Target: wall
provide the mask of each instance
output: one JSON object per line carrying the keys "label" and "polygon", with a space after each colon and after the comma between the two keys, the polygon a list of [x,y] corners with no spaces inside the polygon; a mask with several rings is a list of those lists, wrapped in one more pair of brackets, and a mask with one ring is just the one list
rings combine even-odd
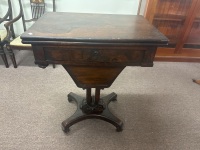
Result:
{"label": "wall", "polygon": [[[59,12],[71,12],[90,13],[95,13],[114,14],[125,14],[136,15],[137,13],[138,8],[139,0],[98,0],[100,1],[94,0],[56,0],[56,11]],[[29,4],[29,0],[22,0],[26,20],[31,18],[31,13]],[[7,0],[0,0],[0,12],[1,16],[6,13],[7,7]],[[22,25],[22,21],[20,20],[14,24],[14,28],[17,35],[22,33],[23,31]],[[11,0],[13,4],[13,13],[15,17],[19,13],[19,9],[18,0]],[[47,4],[46,9],[46,11],[52,11],[52,0],[45,0],[46,4]],[[1,24],[0,28],[4,28]],[[31,24],[28,25],[31,26]]]}
{"label": "wall", "polygon": [[147,3],[149,0],[141,0],[140,13],[138,14],[145,16],[146,11],[146,7]]}

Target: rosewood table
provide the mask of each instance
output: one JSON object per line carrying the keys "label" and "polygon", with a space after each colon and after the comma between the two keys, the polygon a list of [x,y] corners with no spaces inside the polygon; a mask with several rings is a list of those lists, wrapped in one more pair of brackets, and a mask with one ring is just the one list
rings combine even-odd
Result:
{"label": "rosewood table", "polygon": [[[68,132],[70,126],[85,119],[97,118],[108,122],[114,125],[118,131],[122,131],[123,122],[115,116],[109,111],[108,104],[112,101],[116,100],[117,96],[116,92],[103,97],[100,96],[100,89],[109,88],[116,78],[126,66],[133,66],[152,67],[156,50],[159,45],[168,45],[168,39],[149,23],[142,16],[126,15],[89,14],[73,13],[46,13],[28,30],[21,36],[23,44],[32,44],[35,60],[35,62],[39,67],[44,68],[51,64],[60,64],[65,68],[78,87],[86,89],[86,96],[82,97],[74,93],[69,93],[68,98],[69,102],[74,101],[77,103],[77,110],[71,117],[62,122],[63,131]],[[92,88],[95,88],[95,92],[94,97],[91,91]]]}

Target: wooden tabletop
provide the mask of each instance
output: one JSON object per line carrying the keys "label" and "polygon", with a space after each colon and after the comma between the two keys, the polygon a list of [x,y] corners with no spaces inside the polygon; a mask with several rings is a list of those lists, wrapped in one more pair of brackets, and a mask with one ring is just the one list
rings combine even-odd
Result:
{"label": "wooden tabletop", "polygon": [[32,44],[32,43],[52,41],[73,42],[97,42],[102,43],[100,42],[107,43],[135,43],[166,44],[168,43],[168,39],[147,21],[143,16],[129,15],[94,14],[78,13],[55,12],[49,12],[51,13],[46,13],[27,31],[21,35],[23,43],[28,43]]}

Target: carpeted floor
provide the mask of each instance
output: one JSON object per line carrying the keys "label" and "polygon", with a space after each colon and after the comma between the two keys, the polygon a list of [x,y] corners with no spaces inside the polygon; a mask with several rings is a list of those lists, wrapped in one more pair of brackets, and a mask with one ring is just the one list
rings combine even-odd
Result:
{"label": "carpeted floor", "polygon": [[31,51],[21,51],[16,53],[17,62],[20,66],[16,69],[14,69],[9,59],[10,69],[5,68],[0,58],[0,84],[1,88],[0,93],[0,150],[190,150],[200,150],[200,86],[192,82],[193,77],[200,79],[200,63],[190,63],[156,62],[153,68],[127,67],[118,77],[111,87],[102,91],[102,96],[115,91],[118,95],[118,101],[110,103],[110,110],[124,122],[124,130],[121,132],[116,132],[114,126],[106,122],[99,120],[86,120],[76,124],[70,128],[69,134],[64,134],[61,128],[61,122],[73,114],[76,109],[76,104],[67,102],[67,94],[71,91],[84,96],[85,91],[77,87],[63,67],[58,64],[54,70],[51,65],[45,69],[41,69],[33,64],[34,59]]}

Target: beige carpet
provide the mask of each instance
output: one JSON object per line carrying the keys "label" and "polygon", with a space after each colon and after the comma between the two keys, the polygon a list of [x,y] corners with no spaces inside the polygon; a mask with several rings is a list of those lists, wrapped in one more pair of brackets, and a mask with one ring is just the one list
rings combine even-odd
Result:
{"label": "beige carpet", "polygon": [[200,86],[192,82],[193,78],[200,78],[200,64],[196,63],[180,63],[156,62],[153,68],[127,67],[119,76],[111,87],[102,91],[103,95],[115,92],[118,94],[118,101],[110,103],[110,110],[124,122],[124,131],[117,133],[114,126],[106,122],[99,120],[86,120],[76,124],[70,128],[69,134],[64,134],[61,128],[61,122],[73,114],[76,109],[76,105],[67,101],[67,94],[71,91],[84,96],[85,91],[77,87],[63,67],[58,64],[54,70],[51,65],[45,69],[41,69],[33,64],[32,51],[21,51],[16,53],[17,62],[20,66],[16,69],[14,69],[9,59],[10,68],[6,70],[1,59],[0,60],[0,150],[200,150]]}

